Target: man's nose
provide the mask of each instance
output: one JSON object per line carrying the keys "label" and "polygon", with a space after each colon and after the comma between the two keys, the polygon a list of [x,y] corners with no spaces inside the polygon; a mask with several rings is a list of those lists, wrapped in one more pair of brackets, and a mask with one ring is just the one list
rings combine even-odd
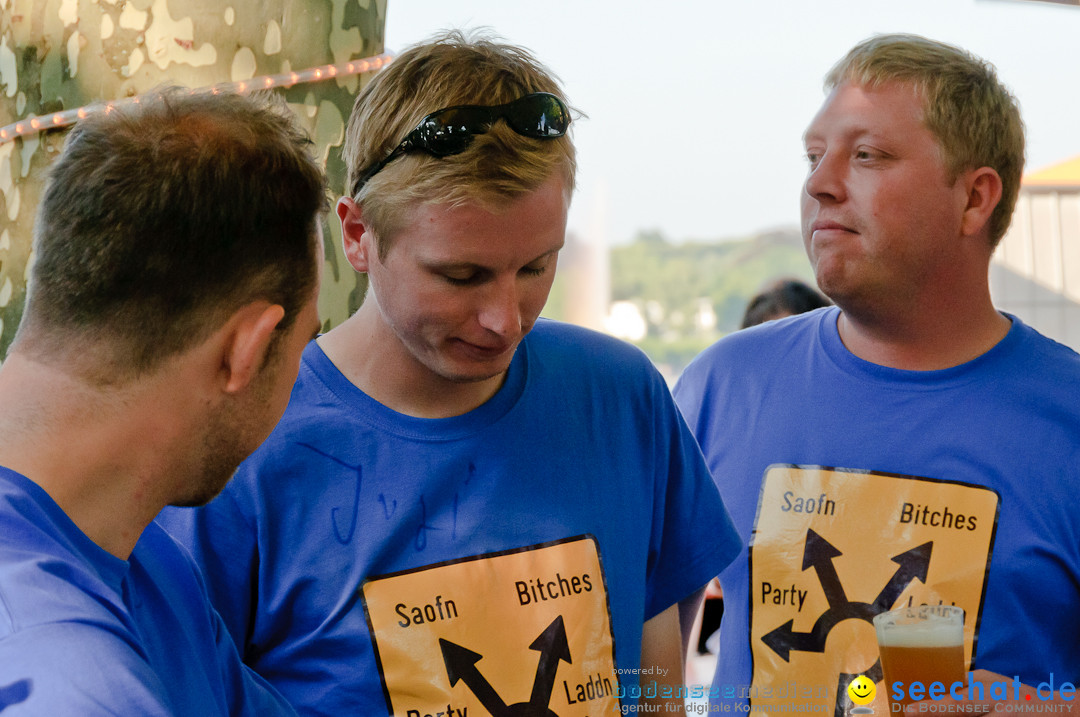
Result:
{"label": "man's nose", "polygon": [[835,152],[826,151],[811,168],[804,183],[804,190],[806,194],[816,199],[830,198],[836,201],[842,201],[846,196],[847,164],[843,156]]}
{"label": "man's nose", "polygon": [[491,282],[484,293],[482,304],[479,310],[479,322],[482,327],[500,336],[513,336],[520,332],[522,324],[519,291],[516,276],[501,277],[495,281]]}

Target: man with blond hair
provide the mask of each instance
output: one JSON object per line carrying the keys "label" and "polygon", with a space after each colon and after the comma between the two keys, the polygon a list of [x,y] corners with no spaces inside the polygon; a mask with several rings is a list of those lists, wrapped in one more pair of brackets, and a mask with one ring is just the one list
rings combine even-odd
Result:
{"label": "man with blond hair", "polygon": [[[972,667],[1006,675],[1011,699],[1014,679],[1030,686],[1080,677],[1080,521],[1068,491],[1080,476],[1080,356],[992,306],[988,282],[989,258],[1009,226],[1023,167],[1024,133],[1017,103],[987,63],[953,46],[910,35],[883,35],[861,42],[831,70],[826,80],[827,98],[803,136],[809,168],[802,194],[802,235],[819,287],[837,305],[736,333],[704,351],[683,374],[674,393],[703,450],[747,548],[721,576],[726,608],[716,683],[746,687],[729,695],[762,704],[776,702],[776,687],[798,676],[799,697],[839,713],[852,706],[846,687],[860,674],[882,680],[871,619],[893,607],[956,603],[966,611],[964,652]],[[992,691],[948,683],[944,694],[967,699],[990,698]],[[891,680],[877,689],[879,709],[898,688]]]}
{"label": "man with blond hair", "polygon": [[324,178],[287,107],[228,93],[193,93],[177,89],[153,93],[77,123],[53,165],[38,213],[27,303],[16,338],[0,371],[0,709],[4,715],[274,716],[296,714],[274,689],[242,664],[190,555],[152,521],[165,505],[199,505],[210,501],[271,430],[285,408],[304,347],[319,328],[316,302],[322,246],[318,226],[326,201]]}
{"label": "man with blond hair", "polygon": [[701,590],[737,550],[731,525],[697,447],[659,375],[639,350],[594,332],[538,318],[552,284],[574,182],[571,112],[551,74],[522,48],[452,33],[405,51],[358,96],[347,131],[348,195],[337,203],[348,261],[368,278],[368,294],[355,315],[308,347],[286,418],[222,497],[194,514],[171,514],[168,525],[192,547],[208,573],[212,593],[247,661],[308,715],[600,715],[650,698],[677,715],[683,704],[681,618],[692,618]]}

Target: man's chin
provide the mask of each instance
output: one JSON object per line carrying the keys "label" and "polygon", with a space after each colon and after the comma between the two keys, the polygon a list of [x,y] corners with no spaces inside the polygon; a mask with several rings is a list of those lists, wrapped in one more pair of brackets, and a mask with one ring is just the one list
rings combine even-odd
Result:
{"label": "man's chin", "polygon": [[505,376],[508,370],[516,349],[512,349],[499,357],[484,361],[470,360],[445,361],[437,372],[443,379],[456,383],[481,383]]}
{"label": "man's chin", "polygon": [[453,383],[465,385],[470,384],[477,384],[503,378],[507,371],[506,367],[499,370],[490,370],[470,372],[458,371],[450,371],[442,374],[442,377],[446,380]]}
{"label": "man's chin", "polygon": [[223,491],[229,480],[233,477],[235,469],[223,480],[219,480],[212,483],[208,481],[194,489],[188,494],[180,497],[169,504],[174,507],[189,508],[201,507],[209,503]]}
{"label": "man's chin", "polygon": [[219,495],[221,491],[220,490],[212,494],[204,494],[196,496],[185,497],[171,503],[170,504],[171,507],[187,508],[198,508],[206,505]]}
{"label": "man's chin", "polygon": [[207,498],[198,497],[192,498],[184,498],[169,504],[170,507],[185,508],[196,508],[201,507],[209,503],[216,495]]}

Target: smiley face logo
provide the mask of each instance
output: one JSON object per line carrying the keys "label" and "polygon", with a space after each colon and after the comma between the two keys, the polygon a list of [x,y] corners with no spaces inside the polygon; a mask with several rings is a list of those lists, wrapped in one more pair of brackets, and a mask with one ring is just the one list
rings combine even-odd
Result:
{"label": "smiley face logo", "polygon": [[847,689],[848,695],[852,702],[857,705],[867,705],[874,701],[876,694],[876,690],[875,683],[864,675],[860,675],[850,682]]}

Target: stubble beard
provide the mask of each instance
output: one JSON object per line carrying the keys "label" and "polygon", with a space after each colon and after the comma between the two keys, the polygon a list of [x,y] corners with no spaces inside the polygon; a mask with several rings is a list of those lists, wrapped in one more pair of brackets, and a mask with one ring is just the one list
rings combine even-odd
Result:
{"label": "stubble beard", "polygon": [[249,401],[233,397],[211,412],[204,423],[201,440],[196,444],[200,459],[195,461],[195,472],[190,477],[188,491],[172,504],[181,507],[197,507],[207,504],[222,492],[241,464],[258,446],[266,435],[255,422],[259,419],[249,411],[269,399],[269,387],[273,377],[271,368],[264,366],[257,380],[260,384],[252,388]]}

